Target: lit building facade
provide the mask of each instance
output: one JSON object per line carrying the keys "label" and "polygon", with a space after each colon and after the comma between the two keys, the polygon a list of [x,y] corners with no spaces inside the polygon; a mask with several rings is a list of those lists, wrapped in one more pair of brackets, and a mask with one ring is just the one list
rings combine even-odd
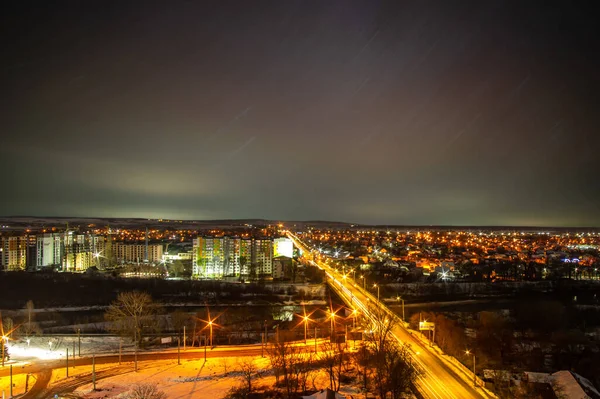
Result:
{"label": "lit building facade", "polygon": [[24,235],[22,236],[13,236],[1,237],[0,246],[0,264],[3,270],[14,271],[25,270],[27,263],[27,252],[28,236]]}
{"label": "lit building facade", "polygon": [[147,259],[148,263],[158,263],[162,261],[163,257],[163,248],[162,244],[150,244],[147,246],[144,244],[128,244],[120,242],[116,242],[112,247],[118,263],[142,263],[146,261],[146,247],[147,249]]}
{"label": "lit building facade", "polygon": [[216,279],[226,277],[236,277],[247,276],[251,277],[270,276],[272,273],[273,239],[245,239],[237,237],[199,237],[193,240],[193,250],[192,254],[193,276],[197,278],[203,278]]}
{"label": "lit building facade", "polygon": [[48,233],[46,234],[38,235],[36,238],[36,260],[35,264],[36,268],[39,268],[62,265],[63,250],[62,239],[63,234],[57,233]]}
{"label": "lit building facade", "polygon": [[254,239],[252,242],[253,251],[252,249],[252,263],[256,268],[256,274],[260,276],[271,276],[273,271],[273,239]]}
{"label": "lit building facade", "polygon": [[100,242],[104,238],[88,234],[77,234],[72,231],[67,231],[62,238],[63,250],[62,271],[69,272],[82,272],[93,266],[98,266],[98,257],[95,255],[99,252]]}

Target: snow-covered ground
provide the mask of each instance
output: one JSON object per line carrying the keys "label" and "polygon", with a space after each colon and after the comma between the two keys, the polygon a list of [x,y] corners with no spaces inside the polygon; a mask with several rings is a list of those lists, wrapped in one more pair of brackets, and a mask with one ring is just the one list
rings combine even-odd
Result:
{"label": "snow-covered ground", "polygon": [[[240,373],[237,371],[239,362],[249,359],[256,364],[258,369],[264,370],[265,376],[252,381],[255,387],[272,385],[276,379],[268,372],[269,366],[268,359],[259,357],[253,358],[210,358],[206,360],[188,360],[182,361],[181,365],[177,365],[177,361],[140,362],[138,373],[133,371],[133,364],[128,364],[131,370],[112,377],[99,380],[94,391],[92,384],[87,384],[77,389],[75,393],[86,399],[107,398],[123,398],[134,385],[142,383],[156,384],[158,388],[166,393],[168,398],[209,398],[216,399],[224,397],[230,389],[243,383]],[[65,373],[62,369],[55,371],[56,377],[55,383],[60,383],[60,379],[65,378]],[[91,372],[82,368],[81,372]]]}
{"label": "snow-covered ground", "polygon": [[[85,336],[81,337],[81,346],[79,346],[79,339],[75,336],[36,336],[29,339],[22,339],[15,341],[9,341],[8,346],[12,361],[20,362],[40,359],[44,360],[65,358],[67,349],[69,349],[70,358],[74,352],[78,355],[80,350],[81,356],[90,356],[93,354],[101,354],[118,353],[121,342],[121,338],[114,336]],[[129,339],[122,339],[122,349],[124,353],[134,350],[134,346]]]}
{"label": "snow-covered ground", "polygon": [[[12,379],[13,385],[13,396],[21,395],[25,392],[26,378],[27,378],[25,374],[15,374]],[[0,394],[2,398],[10,398],[10,376],[0,377]],[[29,388],[34,384],[34,379],[30,377],[29,384]]]}
{"label": "snow-covered ground", "polygon": [[[169,399],[181,399],[204,398],[218,399],[224,397],[232,387],[236,387],[244,384],[239,368],[240,363],[252,361],[258,369],[262,371],[262,376],[253,380],[253,387],[259,388],[271,388],[275,381],[268,359],[257,356],[258,357],[222,358],[210,358],[206,360],[183,360],[179,366],[176,360],[144,362],[139,362],[139,372],[134,372],[132,363],[123,363],[123,367],[128,368],[115,376],[97,380],[95,392],[91,383],[86,384],[76,389],[75,393],[85,399],[114,398],[124,398],[127,394],[136,384],[145,383],[155,384],[159,390],[164,391]],[[320,371],[315,381],[316,389],[325,389],[329,383],[327,375]],[[58,369],[54,371],[51,384],[55,386],[65,381],[65,369]],[[91,365],[70,370],[70,378],[91,373]],[[354,387],[343,387],[342,393],[351,394],[355,398],[361,398]],[[96,371],[108,370],[115,365],[96,366]]]}

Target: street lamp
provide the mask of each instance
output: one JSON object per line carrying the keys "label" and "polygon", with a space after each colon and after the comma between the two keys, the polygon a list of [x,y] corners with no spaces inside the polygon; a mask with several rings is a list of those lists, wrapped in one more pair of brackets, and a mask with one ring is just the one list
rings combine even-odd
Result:
{"label": "street lamp", "polygon": [[402,302],[402,318],[404,322],[405,320],[404,303],[404,299],[402,298],[398,295],[396,299],[400,302],[401,300]]}
{"label": "street lamp", "polygon": [[8,340],[8,337],[4,335],[1,336],[2,342],[1,341],[2,351],[2,367],[4,367],[5,363],[5,355],[6,357],[5,350],[5,342],[9,341]]}
{"label": "street lamp", "polygon": [[476,381],[476,361],[475,354],[470,352],[471,351],[467,350],[466,349],[465,354],[470,355],[472,354],[473,356],[473,382],[475,388],[477,386]]}
{"label": "street lamp", "polygon": [[309,319],[308,316],[305,315],[303,318],[304,320],[304,340],[305,346],[307,343],[307,327]]}
{"label": "street lamp", "polygon": [[363,290],[366,290],[366,279],[364,275],[361,275],[360,278],[363,279]]}
{"label": "street lamp", "polygon": [[331,311],[330,317],[331,325],[331,335],[332,337],[335,331],[335,316],[336,316],[335,312]]}
{"label": "street lamp", "polygon": [[213,323],[211,319],[208,323],[210,332],[210,343],[211,349],[213,346]]}
{"label": "street lamp", "polygon": [[377,288],[377,300],[379,303],[380,295],[380,289],[379,285],[375,284],[374,283],[373,288]]}

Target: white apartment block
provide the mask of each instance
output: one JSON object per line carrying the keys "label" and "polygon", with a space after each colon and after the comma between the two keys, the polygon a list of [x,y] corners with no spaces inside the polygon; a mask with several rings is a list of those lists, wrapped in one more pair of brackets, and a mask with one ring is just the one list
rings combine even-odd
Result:
{"label": "white apartment block", "polygon": [[39,235],[36,238],[36,268],[58,265],[62,264],[63,249],[62,242],[62,234],[58,233],[49,233],[45,234]]}

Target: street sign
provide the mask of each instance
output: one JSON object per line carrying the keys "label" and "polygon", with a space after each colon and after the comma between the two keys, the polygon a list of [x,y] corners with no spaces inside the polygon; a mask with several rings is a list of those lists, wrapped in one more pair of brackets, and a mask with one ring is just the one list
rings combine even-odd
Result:
{"label": "street sign", "polygon": [[167,337],[165,338],[161,338],[161,344],[165,344],[172,343],[172,337]]}
{"label": "street sign", "polygon": [[435,328],[435,326],[433,322],[431,322],[423,321],[419,323],[419,330],[423,331],[427,330],[429,331],[433,331]]}

